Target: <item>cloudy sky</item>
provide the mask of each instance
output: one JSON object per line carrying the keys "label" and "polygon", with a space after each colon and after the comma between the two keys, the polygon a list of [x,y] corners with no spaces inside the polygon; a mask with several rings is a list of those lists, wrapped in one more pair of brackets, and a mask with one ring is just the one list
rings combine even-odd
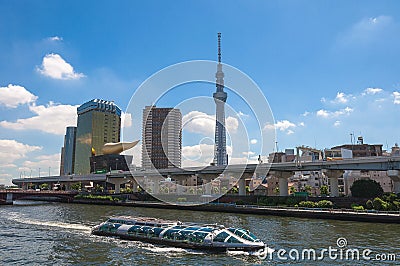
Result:
{"label": "cloudy sky", "polygon": [[[76,106],[94,98],[113,100],[125,112],[131,97],[140,84],[157,71],[176,63],[192,60],[216,60],[216,33],[222,31],[223,61],[247,74],[260,88],[268,102],[276,121],[259,125],[251,111],[238,97],[228,92],[228,103],[232,108],[226,112],[229,134],[228,148],[232,162],[254,161],[260,152],[261,134],[275,129],[278,150],[303,145],[324,148],[350,142],[350,134],[362,135],[367,143],[379,143],[389,148],[400,141],[399,127],[400,115],[400,3],[396,1],[192,1],[16,1],[0,0],[0,137],[0,183],[10,184],[11,179],[23,175],[30,176],[45,175],[58,173],[60,153],[66,126],[76,124]],[[184,118],[183,143],[184,165],[207,164],[212,156],[213,123],[214,106],[211,98],[206,105],[189,104],[180,106]],[[196,96],[211,96],[214,85],[185,85],[156,102],[158,106],[178,106],[176,99],[192,98]],[[248,144],[237,149],[234,143],[241,140],[240,127],[247,128]],[[133,122],[140,115],[127,113],[125,127],[135,127]],[[141,106],[151,103],[134,103]]]}

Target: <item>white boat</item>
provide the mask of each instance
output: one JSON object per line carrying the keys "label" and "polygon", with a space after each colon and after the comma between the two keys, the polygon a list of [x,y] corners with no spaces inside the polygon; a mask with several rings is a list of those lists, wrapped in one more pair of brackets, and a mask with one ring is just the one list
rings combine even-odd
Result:
{"label": "white boat", "polygon": [[171,221],[153,218],[143,217],[129,217],[124,216],[120,217],[113,217],[102,223],[96,226],[92,230],[92,234],[103,236],[115,236],[124,239],[134,240],[170,246],[193,249],[199,249],[217,252],[230,250],[253,251],[258,251],[265,248],[264,243],[247,230],[238,228],[227,228],[222,225],[214,224],[183,223],[179,221]]}

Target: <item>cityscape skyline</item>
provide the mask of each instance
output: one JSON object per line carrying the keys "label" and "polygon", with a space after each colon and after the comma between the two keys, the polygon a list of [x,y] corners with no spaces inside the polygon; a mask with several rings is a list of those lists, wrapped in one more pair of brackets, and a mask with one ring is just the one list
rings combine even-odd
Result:
{"label": "cityscape skyline", "polygon": [[[279,150],[303,144],[323,148],[350,142],[350,134],[363,136],[366,143],[379,143],[389,148],[399,141],[397,123],[400,106],[400,83],[397,72],[399,33],[399,3],[389,1],[384,5],[366,1],[361,8],[343,3],[334,4],[339,8],[332,9],[330,4],[316,3],[311,7],[296,3],[258,3],[262,6],[246,4],[246,8],[253,12],[252,19],[241,10],[242,4],[235,7],[227,5],[231,15],[218,14],[221,18],[216,16],[219,5],[224,3],[191,4],[196,11],[185,12],[175,3],[177,10],[167,9],[166,18],[179,13],[188,24],[176,27],[176,21],[171,19],[163,26],[157,16],[147,27],[141,27],[140,18],[151,11],[146,4],[140,4],[141,15],[129,8],[113,6],[109,10],[119,10],[121,21],[115,20],[114,26],[122,25],[130,14],[139,15],[133,19],[135,37],[106,26],[104,35],[92,31],[104,23],[93,13],[89,14],[96,24],[88,24],[80,30],[72,31],[75,27],[61,23],[74,14],[90,9],[88,3],[83,3],[82,9],[75,9],[73,5],[60,6],[60,2],[49,3],[56,11],[49,16],[61,18],[59,23],[47,26],[42,3],[12,4],[5,1],[0,3],[6,14],[0,21],[0,25],[8,25],[8,29],[0,26],[0,35],[4,41],[0,43],[0,107],[1,114],[0,123],[0,183],[11,184],[10,180],[23,172],[43,175],[59,173],[60,151],[66,126],[76,126],[76,107],[91,98],[113,99],[123,110],[136,87],[151,74],[173,63],[194,59],[215,59],[215,34],[219,31],[224,32],[224,61],[245,71],[261,88],[269,101],[274,115]],[[196,20],[205,9],[211,16],[210,22],[204,25]],[[197,143],[183,142],[183,152],[189,152]],[[103,11],[110,6],[100,2],[95,12]],[[166,11],[165,3],[158,2],[157,13]],[[153,35],[160,27],[166,30],[165,34]],[[242,109],[240,115],[245,120],[249,114]],[[36,14],[33,25],[28,22],[32,14]],[[204,26],[199,33],[189,29]],[[206,94],[211,95],[214,87],[210,86]],[[235,106],[235,98],[230,98],[230,105]],[[258,139],[251,138],[253,145],[257,145]],[[231,122],[238,118],[227,115]],[[125,126],[130,126],[128,115]],[[107,44],[108,37],[114,45]],[[249,152],[256,152],[252,145]],[[167,100],[161,106],[169,106]],[[191,113],[182,112],[183,117]],[[236,23],[230,16],[241,22]],[[128,2],[120,5],[130,6]]]}

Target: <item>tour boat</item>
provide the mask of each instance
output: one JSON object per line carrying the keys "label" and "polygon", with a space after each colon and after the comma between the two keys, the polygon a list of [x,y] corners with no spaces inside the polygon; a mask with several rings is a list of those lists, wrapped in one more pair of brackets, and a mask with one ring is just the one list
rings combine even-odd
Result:
{"label": "tour boat", "polygon": [[266,246],[258,238],[247,230],[238,228],[227,228],[222,225],[212,224],[185,223],[178,221],[171,221],[153,218],[143,217],[132,217],[122,216],[120,217],[112,217],[92,229],[92,234],[102,236],[115,236],[124,239],[140,241],[169,246],[192,249],[200,249],[219,252],[229,250],[252,251],[258,251]]}

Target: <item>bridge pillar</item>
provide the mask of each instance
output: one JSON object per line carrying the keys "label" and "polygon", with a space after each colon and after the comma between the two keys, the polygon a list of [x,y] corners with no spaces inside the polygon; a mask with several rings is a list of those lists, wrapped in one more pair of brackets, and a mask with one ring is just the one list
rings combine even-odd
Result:
{"label": "bridge pillar", "polygon": [[12,204],[13,202],[13,193],[7,193],[6,196],[6,204]]}
{"label": "bridge pillar", "polygon": [[211,195],[212,193],[212,180],[216,179],[218,176],[218,174],[197,174],[197,176],[201,178],[203,182],[203,186],[205,187],[204,195]]}
{"label": "bridge pillar", "polygon": [[246,194],[246,189],[245,185],[246,183],[244,178],[240,178],[238,181],[239,191],[239,196],[245,196]]}
{"label": "bridge pillar", "polygon": [[138,192],[138,181],[137,183],[136,179],[133,178],[129,181],[131,181],[132,188],[132,192]]}
{"label": "bridge pillar", "polygon": [[124,177],[125,178],[107,178],[107,182],[108,182],[115,185],[115,192],[113,192],[117,194],[120,193],[120,191],[121,185],[126,183],[129,182],[129,179]]}
{"label": "bridge pillar", "polygon": [[330,196],[334,197],[338,197],[339,195],[339,186],[338,179],[342,174],[343,176],[344,171],[338,170],[328,170],[324,173],[328,176],[330,184]]}
{"label": "bridge pillar", "polygon": [[391,179],[393,183],[393,192],[396,193],[400,193],[400,171],[398,170],[387,170],[387,174]]}
{"label": "bridge pillar", "polygon": [[292,176],[293,176],[293,172],[289,171],[275,171],[271,173],[271,174],[277,177],[279,182],[279,196],[288,196],[288,178]]}

